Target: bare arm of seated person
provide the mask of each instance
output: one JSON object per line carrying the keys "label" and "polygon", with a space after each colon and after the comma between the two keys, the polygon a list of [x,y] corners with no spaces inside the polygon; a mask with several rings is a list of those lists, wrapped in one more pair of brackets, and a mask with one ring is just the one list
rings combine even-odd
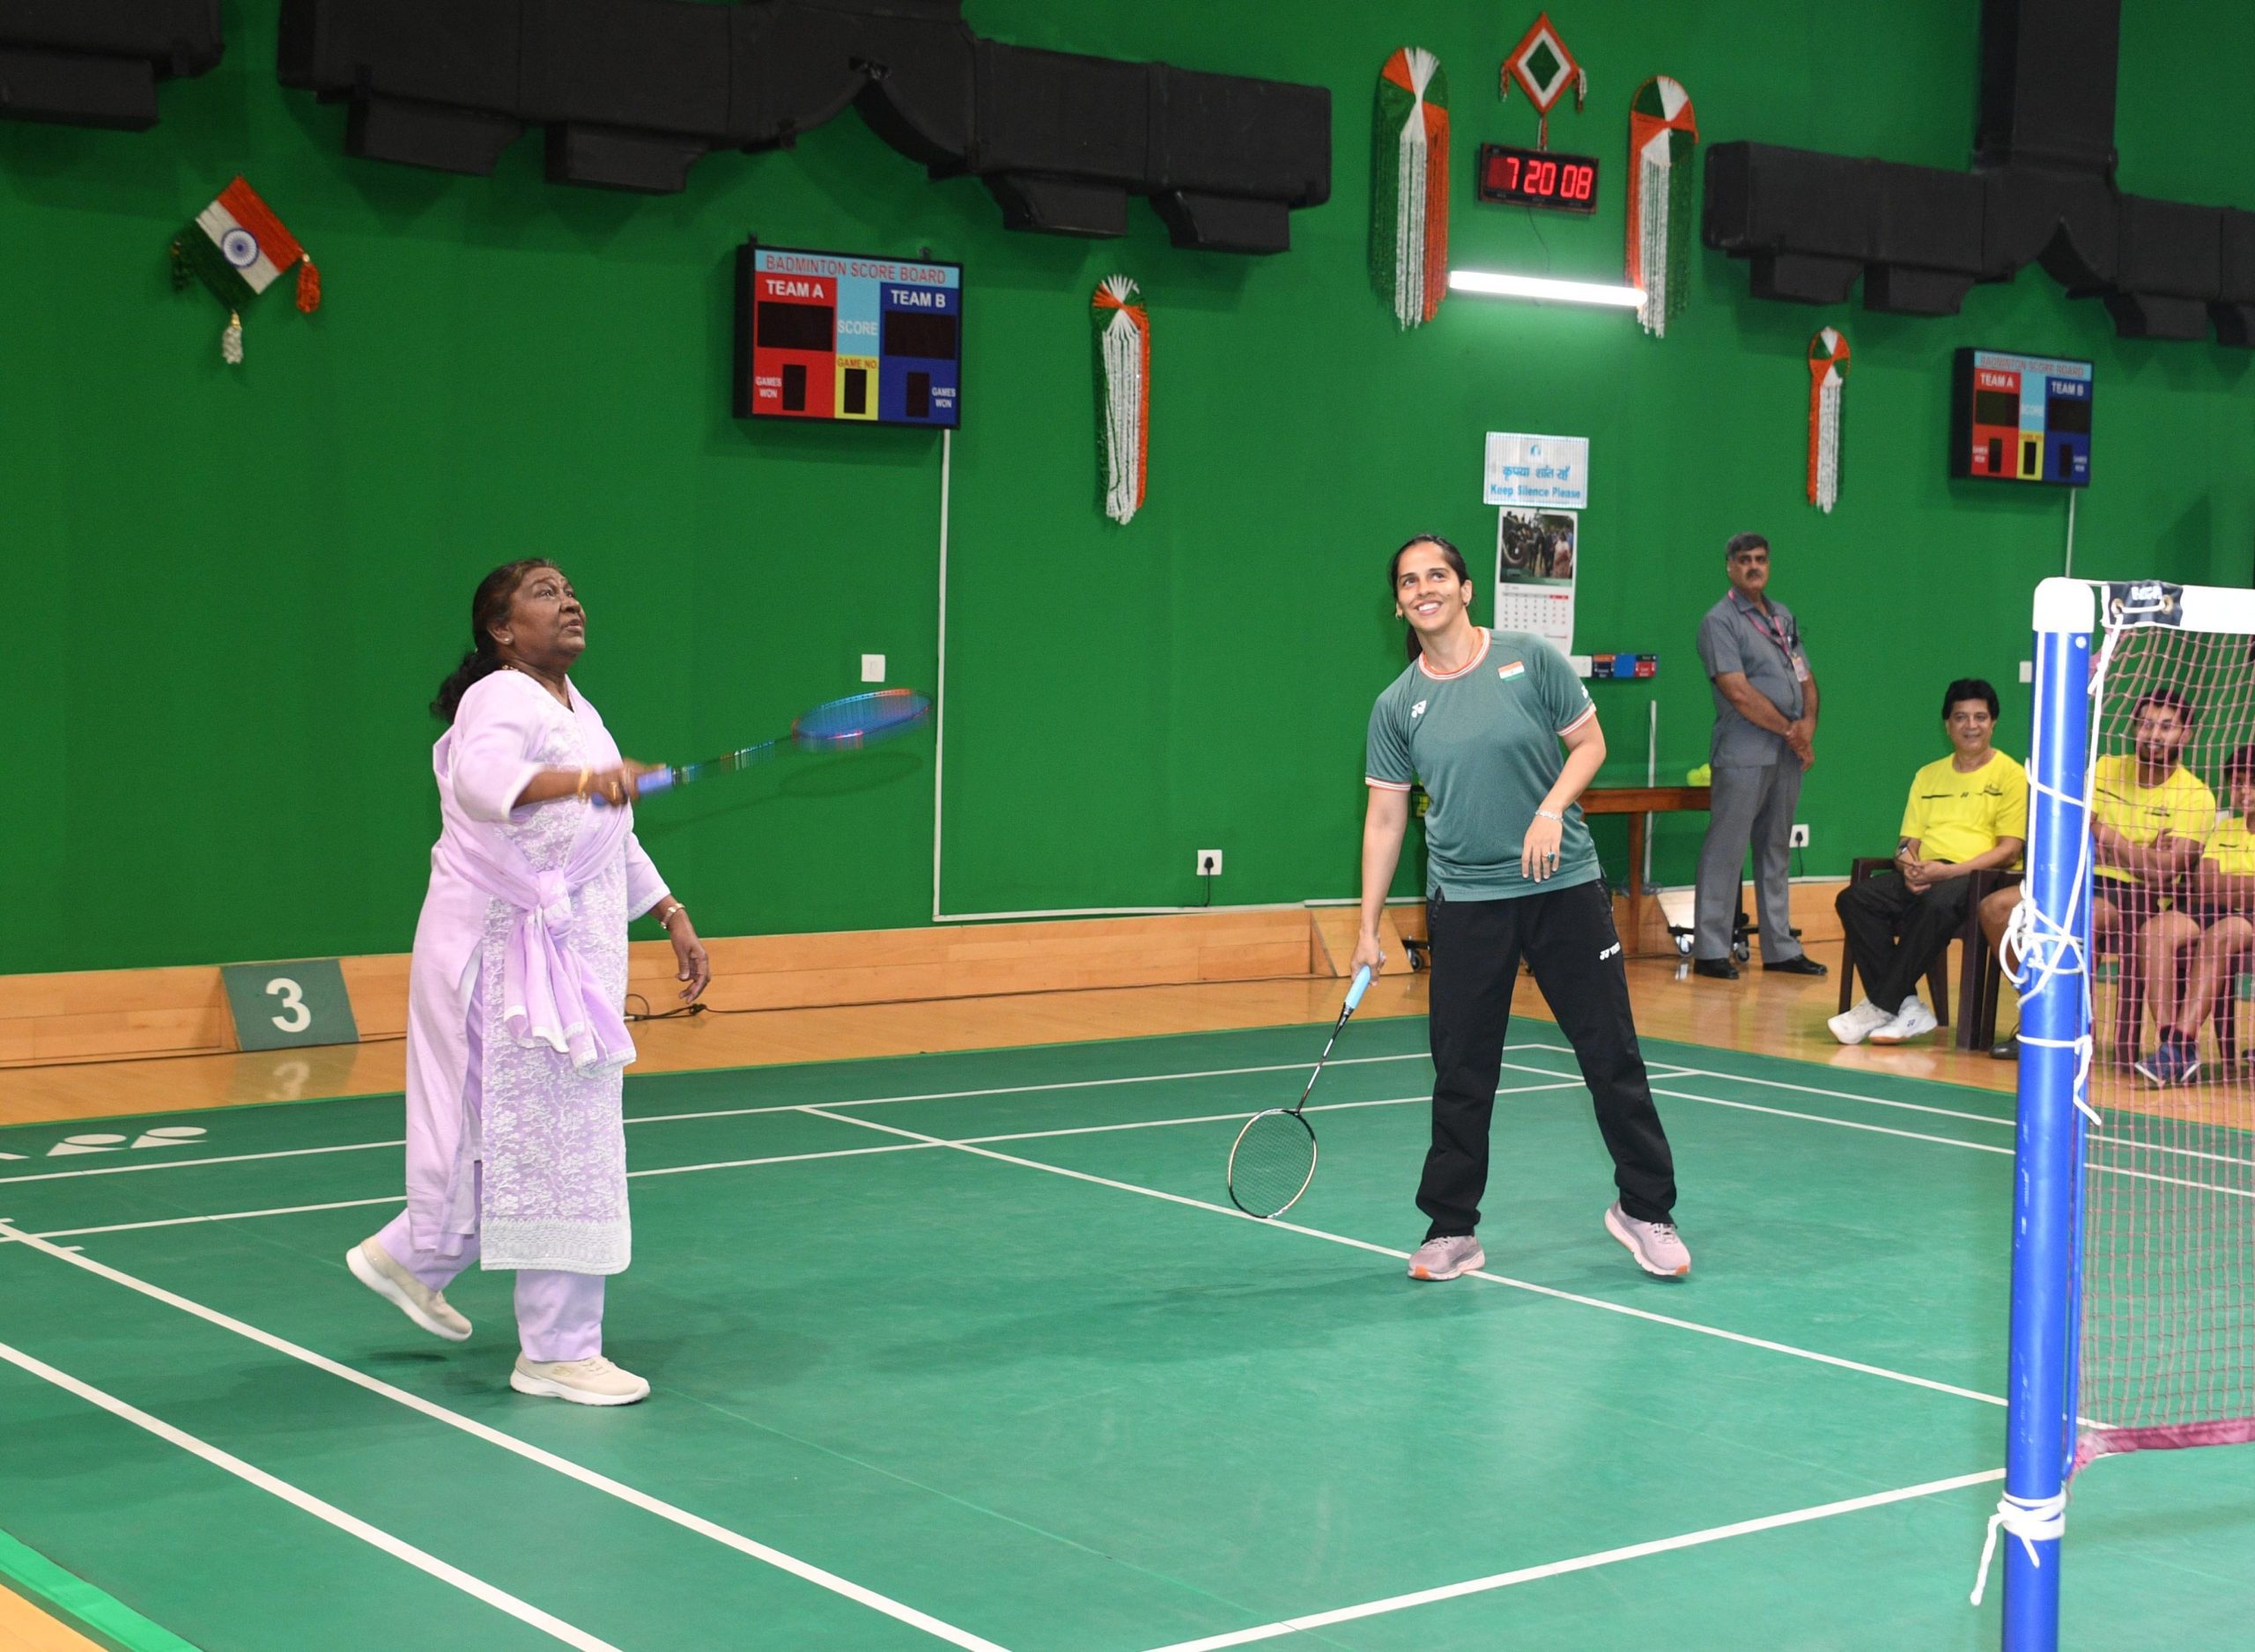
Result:
{"label": "bare arm of seated person", "polygon": [[2170,882],[2189,872],[2200,857],[2204,848],[2199,841],[2164,832],[2149,844],[2134,844],[2102,822],[2094,822],[2092,830],[2100,865],[2127,873],[2148,882],[2163,883]]}
{"label": "bare arm of seated person", "polygon": [[2255,911],[2255,875],[2225,873],[2211,860],[2202,859],[2197,870],[2195,887],[2200,903],[2206,906],[2245,913]]}

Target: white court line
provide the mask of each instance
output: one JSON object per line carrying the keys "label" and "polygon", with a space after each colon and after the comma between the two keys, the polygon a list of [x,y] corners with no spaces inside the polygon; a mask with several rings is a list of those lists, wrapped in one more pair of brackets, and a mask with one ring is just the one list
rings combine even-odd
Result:
{"label": "white court line", "polygon": [[0,1342],[0,1359],[120,1418],[400,1560],[583,1652],[619,1652],[616,1647],[247,1462],[138,1408],[8,1345]]}
{"label": "white court line", "polygon": [[[1477,1269],[1464,1275],[1550,1299],[1579,1305],[1916,1387],[2001,1407],[2007,1402],[2001,1397],[1849,1359]],[[1255,1219],[1233,1207],[995,1151],[970,1143],[930,1137],[894,1125],[810,1106],[802,1110],[889,1134],[911,1138],[978,1156],[1264,1226],[1404,1261],[1411,1252],[1279,1219]]]}
{"label": "white court line", "polygon": [[[919,1151],[936,1147],[987,1144],[1210,1123],[1240,1123],[1254,1115],[1250,1110],[1231,1113],[1073,1127],[943,1140],[906,1140],[878,1147],[819,1151],[672,1167],[653,1167],[626,1173],[632,1178]],[[403,1203],[403,1195],[387,1195],[374,1198],[196,1215],[41,1231],[37,1237],[52,1239]],[[1306,1109],[1310,1113],[1423,1103],[1431,1097],[1423,1092],[1412,1096],[1315,1104]],[[1499,1096],[1580,1087],[1578,1080],[1498,1090]],[[0,1244],[15,1235],[0,1225]]]}
{"label": "white court line", "polygon": [[[955,1091],[908,1094],[832,1102],[764,1104],[760,1106],[645,1116],[626,1120],[629,1125],[749,1116],[800,1110],[809,1105],[853,1107],[1026,1094],[1224,1077],[1311,1071],[1315,1065],[1312,1060],[1280,1064],[979,1088]],[[1430,1059],[1425,1051],[1401,1054],[1353,1058],[1335,1058],[1327,1065],[1335,1067]]]}
{"label": "white court line", "polygon": [[101,1176],[162,1170],[405,1147],[404,1139],[388,1140],[200,1158],[169,1159],[151,1162],[101,1166],[69,1170],[0,1176],[0,1185]]}
{"label": "white court line", "polygon": [[971,1652],[1008,1652],[987,1640],[578,1464],[386,1383],[255,1326],[32,1235],[17,1232],[15,1241],[317,1368],[788,1574]]}
{"label": "white court line", "polygon": [[[2013,1128],[2015,1118],[1868,1095],[1685,1066],[1667,1077],[1699,1077],[1758,1085],[1889,1109],[1921,1113]],[[1514,1046],[1519,1050],[1539,1050],[1556,1053],[1571,1053],[1570,1049],[1545,1044]],[[1547,1073],[1550,1070],[1505,1061],[1506,1067],[1532,1073]]]}
{"label": "white court line", "polygon": [[2012,1157],[2015,1150],[2009,1146],[1970,1142],[1959,1139],[1817,1115],[1653,1087],[1653,1095],[1699,1103],[1724,1108],[1822,1124],[1828,1125]]}
{"label": "white court line", "polygon": [[2001,1480],[2006,1471],[2000,1468],[1828,1503],[1519,1569],[1161,1648],[1154,1652],[1214,1652],[1524,1583],[1939,1494]]}
{"label": "white court line", "polygon": [[[1285,1072],[1305,1072],[1312,1069],[1312,1061],[1241,1067],[874,1097],[818,1103],[830,1106],[859,1107],[927,1101],[962,1099]],[[103,1166],[0,1177],[0,1185],[125,1173],[178,1169],[222,1164],[404,1147],[403,1139],[197,1158],[168,1159],[154,1162]],[[801,1111],[808,1103],[780,1103],[753,1107],[632,1117],[623,1120],[626,1126]],[[1335,1067],[1429,1058],[1423,1051],[1408,1054],[1335,1058],[1327,1065]],[[1548,1079],[1560,1076],[1541,1069],[1527,1069]]]}

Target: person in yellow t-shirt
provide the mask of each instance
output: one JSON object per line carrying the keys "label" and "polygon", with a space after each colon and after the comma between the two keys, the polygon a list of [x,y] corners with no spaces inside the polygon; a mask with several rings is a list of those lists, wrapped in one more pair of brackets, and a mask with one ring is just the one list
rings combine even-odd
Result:
{"label": "person in yellow t-shirt", "polygon": [[[2198,1037],[2201,1027],[2239,973],[2255,962],[2255,745],[2242,745],[2227,760],[2223,778],[2227,794],[2236,812],[2219,820],[2177,906],[2149,919],[2144,933],[2144,966],[2150,996],[2155,984],[2169,983],[2174,1010],[2165,1020],[2156,1008],[2157,1049],[2134,1064],[2138,1072],[2157,1086],[2186,1083],[2199,1073]],[[2189,981],[2182,996],[2175,995],[2184,950],[2197,946]]]}
{"label": "person in yellow t-shirt", "polygon": [[1916,993],[1916,983],[1963,924],[1974,872],[2018,866],[2026,838],[2027,778],[2022,764],[1991,744],[2000,705],[1996,690],[1984,679],[1959,679],[1948,684],[1942,704],[1942,724],[1953,753],[1920,768],[1913,777],[1903,816],[1895,870],[1849,885],[1836,900],[1852,956],[1867,990],[1864,999],[1827,1023],[1841,1044],[1899,1044],[1934,1030],[1939,1020]]}
{"label": "person in yellow t-shirt", "polygon": [[[2140,934],[2153,917],[2170,907],[2182,881],[2196,867],[2215,828],[2218,809],[2211,789],[2182,765],[2181,756],[2197,722],[2198,709],[2179,690],[2166,686],[2146,690],[2133,704],[2131,720],[2133,749],[2097,759],[2093,767],[2092,830],[2096,867],[2091,916],[2094,948],[2123,952],[2126,967],[2141,967],[2136,949]],[[2171,971],[2146,977],[2147,996],[2158,1026],[2168,1026],[2176,1011],[2177,976]],[[1993,946],[2000,946],[2019,890],[2007,889],[1985,899],[1981,921]],[[2016,1036],[2000,1044],[1992,1054],[2009,1059],[2016,1054]]]}

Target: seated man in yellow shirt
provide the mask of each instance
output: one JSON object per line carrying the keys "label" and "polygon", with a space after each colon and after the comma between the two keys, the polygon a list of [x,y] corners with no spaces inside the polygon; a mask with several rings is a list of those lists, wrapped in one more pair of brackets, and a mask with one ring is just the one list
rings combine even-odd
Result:
{"label": "seated man in yellow shirt", "polygon": [[[2179,761],[2197,720],[2197,708],[2174,687],[2159,687],[2140,695],[2132,712],[2133,751],[2101,757],[2093,764],[2092,830],[2096,865],[2091,914],[2094,948],[2123,953],[2126,968],[2142,968],[2136,948],[2146,925],[2172,904],[2181,881],[2198,864],[2215,827],[2217,809],[2212,791]],[[2174,972],[2146,977],[2145,986],[2158,1026],[2167,1027],[2176,1010]],[[2019,891],[2001,890],[1983,901],[1982,923],[1993,945],[2000,943]],[[2004,1057],[2017,1053],[2009,1039],[1992,1052]]]}
{"label": "seated man in yellow shirt", "polygon": [[1919,769],[1913,778],[1903,818],[1895,870],[1849,885],[1836,901],[1855,967],[1866,984],[1866,997],[1827,1024],[1842,1044],[1903,1043],[1934,1030],[1938,1017],[1916,994],[1916,983],[1964,924],[1973,872],[2018,866],[2026,837],[2027,780],[2022,765],[1991,745],[2000,699],[1985,679],[1959,679],[1948,685],[1941,717],[1954,752]]}
{"label": "seated man in yellow shirt", "polygon": [[[2242,745],[2228,758],[2223,776],[2226,792],[2237,813],[2220,820],[2176,907],[2150,919],[2144,932],[2144,963],[2148,996],[2154,1003],[2159,1042],[2155,1051],[2135,1063],[2137,1072],[2159,1087],[2188,1082],[2199,1073],[2198,1035],[2202,1025],[2237,975],[2255,962],[2255,848],[2249,821],[2255,816],[2255,745]],[[2183,948],[2198,945],[2185,992],[2177,994]],[[2163,1010],[2163,992],[2171,1008]]]}

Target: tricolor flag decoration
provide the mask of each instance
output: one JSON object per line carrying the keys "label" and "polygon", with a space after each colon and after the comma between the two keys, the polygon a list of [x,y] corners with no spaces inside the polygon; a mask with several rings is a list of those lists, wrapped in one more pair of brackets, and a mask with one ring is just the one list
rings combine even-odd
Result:
{"label": "tricolor flag decoration", "polygon": [[1663,337],[1669,320],[1681,312],[1688,297],[1689,254],[1698,182],[1692,159],[1697,140],[1695,113],[1685,89],[1673,78],[1655,76],[1639,87],[1631,102],[1627,221],[1627,280],[1646,295],[1638,314],[1646,333]]}
{"label": "tricolor flag decoration", "polygon": [[320,275],[311,258],[248,184],[240,175],[180,232],[172,245],[176,285],[185,285],[189,274],[201,279],[232,312],[222,341],[223,358],[232,365],[241,362],[240,308],[294,265],[298,268],[296,306],[308,314],[318,308],[321,299]]}
{"label": "tricolor flag decoration", "polygon": [[1099,448],[1105,513],[1117,523],[1127,524],[1144,502],[1147,481],[1150,409],[1150,319],[1135,281],[1120,274],[1100,281],[1092,298],[1099,399]]}
{"label": "tricolor flag decoration", "polygon": [[1447,275],[1449,122],[1445,78],[1433,53],[1405,46],[1387,58],[1378,81],[1374,120],[1370,258],[1374,284],[1404,331],[1434,319],[1445,290]]}
{"label": "tricolor flag decoration", "polygon": [[1837,501],[1838,492],[1842,392],[1852,354],[1847,342],[1836,328],[1826,327],[1811,338],[1808,357],[1810,377],[1808,470],[1808,498],[1828,514]]}

